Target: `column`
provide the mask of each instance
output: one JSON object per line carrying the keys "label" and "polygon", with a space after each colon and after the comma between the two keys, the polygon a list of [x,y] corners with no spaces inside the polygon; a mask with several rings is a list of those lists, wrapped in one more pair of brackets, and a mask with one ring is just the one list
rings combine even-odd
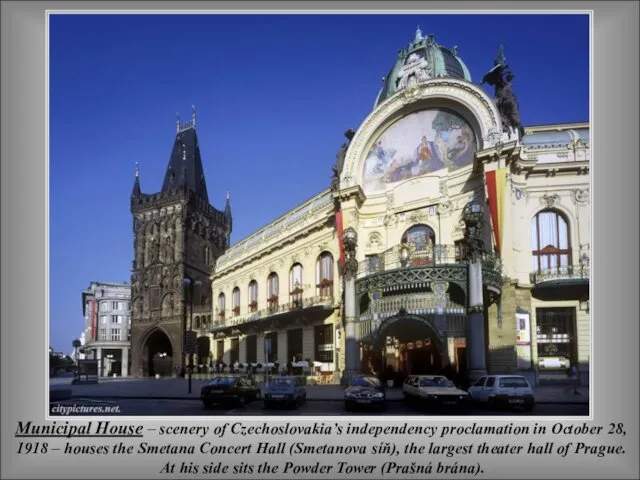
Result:
{"label": "column", "polygon": [[102,355],[102,348],[98,347],[96,351],[96,355],[98,363],[97,364],[97,369],[98,369],[97,373],[98,377],[103,375],[102,368],[102,360],[103,362]]}
{"label": "column", "polygon": [[485,354],[485,338],[484,315],[481,257],[478,255],[469,261],[468,269],[469,297],[469,303],[466,334],[467,334],[467,360],[469,380],[471,382],[487,374]]}
{"label": "column", "polygon": [[125,347],[121,349],[121,359],[122,357],[121,366],[122,364],[121,370],[121,374],[124,378],[125,377],[129,375],[128,369],[129,369],[128,363],[129,349],[128,347]]}
{"label": "column", "polygon": [[257,336],[257,363],[263,364],[266,362],[265,357],[265,344],[264,346],[265,338],[265,334],[263,333],[258,333]]}
{"label": "column", "polygon": [[278,340],[277,341],[278,344],[277,357],[274,361],[279,362],[278,370],[281,370],[283,366],[286,366],[288,361],[292,358],[289,351],[288,353],[288,334],[287,330],[278,330],[277,335]]}

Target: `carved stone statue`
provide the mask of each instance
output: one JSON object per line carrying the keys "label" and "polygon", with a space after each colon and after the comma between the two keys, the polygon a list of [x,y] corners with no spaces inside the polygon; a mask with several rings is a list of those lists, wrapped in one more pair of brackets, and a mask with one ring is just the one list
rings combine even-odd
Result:
{"label": "carved stone statue", "polygon": [[339,179],[342,172],[347,151],[351,140],[355,134],[355,131],[352,129],[348,129],[345,133],[345,137],[350,141],[342,144],[339,150],[336,155],[336,163],[332,166],[331,187],[331,191],[337,191],[339,188]]}
{"label": "carved stone statue", "polygon": [[517,98],[512,89],[512,82],[514,75],[509,69],[501,46],[500,50],[496,58],[494,67],[483,77],[482,82],[495,87],[495,93],[496,105],[501,116],[503,129],[506,133],[512,128],[516,130],[520,139],[524,134],[524,129],[521,122]]}
{"label": "carved stone statue", "polygon": [[414,53],[409,56],[406,63],[397,75],[397,91],[398,91],[429,79],[431,76],[431,68],[426,59],[421,57],[418,54]]}

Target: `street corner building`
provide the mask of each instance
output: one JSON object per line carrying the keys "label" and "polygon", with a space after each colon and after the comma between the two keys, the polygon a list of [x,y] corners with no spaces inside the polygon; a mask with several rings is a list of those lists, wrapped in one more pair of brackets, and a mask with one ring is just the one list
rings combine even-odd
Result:
{"label": "street corner building", "polygon": [[[368,115],[357,130],[345,131],[346,141],[337,153],[331,186],[246,238],[230,246],[231,214],[228,197],[224,212],[209,205],[195,131],[195,120],[178,131],[161,194],[142,195],[137,175],[131,202],[134,217],[135,255],[132,282],[132,344],[134,371],[141,376],[155,374],[163,362],[176,372],[188,364],[182,350],[186,332],[195,331],[195,366],[254,364],[281,366],[302,362],[311,365],[323,379],[335,383],[362,372],[401,378],[409,374],[444,373],[470,382],[488,373],[517,373],[529,377],[533,384],[565,378],[569,367],[578,367],[583,381],[588,380],[590,345],[589,282],[590,234],[590,129],[588,123],[522,126],[511,73],[501,46],[481,82],[474,82],[456,47],[446,48],[418,30],[408,45],[399,52]],[[480,85],[490,85],[491,96]],[[194,290],[194,283],[208,286]]]}
{"label": "street corner building", "polygon": [[113,376],[130,376],[131,355],[130,344],[131,316],[130,311],[131,287],[128,283],[98,282],[90,282],[89,287],[82,292],[82,303],[85,326],[80,343],[82,351],[79,359],[93,361],[96,368],[95,374],[100,377]]}

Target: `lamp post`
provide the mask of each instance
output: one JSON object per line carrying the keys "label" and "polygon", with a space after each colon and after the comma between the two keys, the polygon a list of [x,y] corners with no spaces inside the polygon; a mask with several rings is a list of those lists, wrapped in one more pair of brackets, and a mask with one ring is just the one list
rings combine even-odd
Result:
{"label": "lamp post", "polygon": [[346,383],[359,369],[359,350],[358,341],[356,337],[356,318],[355,279],[358,269],[358,263],[356,259],[357,233],[353,227],[349,227],[344,230],[342,239],[345,255],[345,260],[343,268],[344,290],[345,341],[345,379]]}
{"label": "lamp post", "polygon": [[74,346],[75,352],[75,367],[74,378],[78,378],[79,376],[78,354],[78,349],[81,345],[82,347],[82,342],[78,339],[74,339],[72,343],[73,348]]}
{"label": "lamp post", "polygon": [[482,207],[478,202],[471,201],[463,208],[462,217],[465,224],[465,239],[467,251],[468,271],[468,314],[466,327],[467,335],[467,344],[468,358],[467,373],[469,382],[474,381],[486,374],[484,314],[482,267],[482,255],[484,251],[484,243],[482,237],[485,219]]}
{"label": "lamp post", "polygon": [[[193,281],[190,277],[185,277],[182,282],[184,287],[190,293],[188,293],[190,308],[189,332],[191,332],[193,328],[193,297],[194,289],[199,288],[202,284],[202,282],[198,280]],[[191,351],[189,354],[188,381],[188,393],[192,393],[192,381],[193,359],[193,354]],[[183,319],[184,332],[183,339],[183,357],[186,361],[185,353],[184,352],[186,344],[187,329],[186,328],[186,307],[183,311],[184,318]]]}

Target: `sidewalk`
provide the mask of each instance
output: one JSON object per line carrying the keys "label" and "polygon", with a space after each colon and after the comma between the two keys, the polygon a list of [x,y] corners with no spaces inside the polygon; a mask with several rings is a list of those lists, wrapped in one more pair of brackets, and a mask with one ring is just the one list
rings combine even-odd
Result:
{"label": "sidewalk", "polygon": [[[188,390],[188,379],[178,378],[156,378],[134,379],[122,378],[102,381],[96,384],[74,385],[50,385],[50,401],[72,398],[122,398],[139,399],[143,398],[199,400],[201,388],[208,380],[192,380],[191,394]],[[537,404],[565,404],[569,403],[582,404],[589,404],[589,391],[587,387],[577,387],[578,394],[574,393],[573,387],[564,385],[558,386],[541,386],[533,389]],[[307,387],[307,401],[339,401],[343,400],[344,387],[338,385],[315,385]],[[398,388],[388,388],[387,393],[387,400],[394,402],[403,400],[402,390]]]}

